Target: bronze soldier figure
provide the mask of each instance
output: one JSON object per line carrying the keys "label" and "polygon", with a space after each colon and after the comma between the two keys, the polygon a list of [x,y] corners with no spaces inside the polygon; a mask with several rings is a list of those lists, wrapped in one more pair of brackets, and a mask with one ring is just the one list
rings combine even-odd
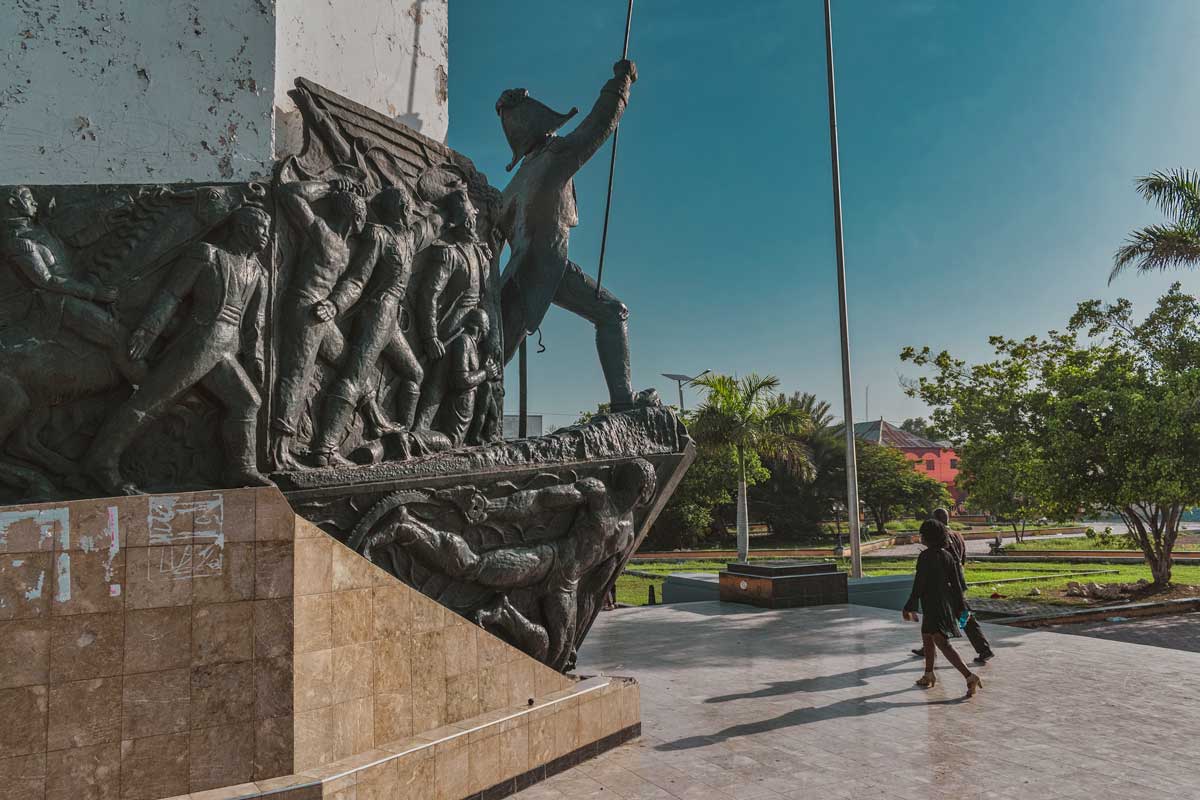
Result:
{"label": "bronze soldier figure", "polygon": [[[335,320],[339,309],[329,294],[350,263],[351,237],[360,232],[366,223],[367,213],[363,187],[340,178],[333,181],[300,181],[283,184],[279,190],[280,205],[302,240],[299,255],[281,305],[282,336],[279,356],[278,401],[271,427],[274,434],[273,461],[279,470],[295,469],[300,467],[291,452],[291,441],[298,431],[299,420],[318,354],[335,364],[340,359],[344,343]],[[334,209],[328,223],[314,212],[312,204],[327,195]]]}
{"label": "bronze soldier figure", "polygon": [[[477,229],[478,212],[468,196],[463,193],[451,197],[450,209],[452,229],[444,236],[445,243],[436,244],[431,250],[431,258],[418,292],[416,306],[417,328],[426,356],[430,363],[429,374],[422,389],[417,415],[417,428],[431,428],[447,392],[449,375],[444,356],[450,339],[461,331],[464,319],[471,310],[479,307],[486,292],[491,254],[489,246],[479,241]],[[494,331],[489,331],[487,355],[495,355],[490,351],[499,347]]]}
{"label": "bronze soldier figure", "polygon": [[476,437],[481,429],[483,416],[477,416],[477,410],[486,412],[491,406],[491,393],[493,382],[499,379],[502,373],[501,366],[489,357],[480,357],[480,346],[486,342],[490,326],[487,313],[479,306],[468,311],[462,322],[461,333],[450,343],[449,360],[449,386],[451,417],[449,427],[445,432],[454,446],[480,443]]}
{"label": "bronze soldier figure", "polygon": [[[266,297],[266,275],[256,255],[269,243],[271,219],[263,209],[246,205],[230,215],[226,240],[219,245],[196,243],[177,264],[130,339],[129,355],[142,360],[186,299],[192,301],[183,327],[138,389],[103,423],[85,458],[85,466],[95,480],[112,493],[135,494],[140,490],[122,478],[119,465],[121,455],[144,427],[167,412],[184,393],[199,384],[226,408],[221,428],[231,486],[272,485],[258,470],[255,457],[257,418],[261,402],[257,386],[263,381],[264,361],[262,336]],[[250,372],[238,361],[239,353],[248,356]]]}
{"label": "bronze soldier figure", "polygon": [[99,303],[113,303],[117,298],[117,289],[106,286],[99,286],[74,278],[71,274],[66,248],[52,232],[37,222],[38,204],[27,186],[16,186],[5,192],[2,225],[0,229],[0,258],[8,262],[27,283],[30,291],[0,300],[0,311],[8,324],[25,319],[36,329],[50,328],[51,335],[59,323],[84,339],[103,348],[109,353],[116,368],[125,379],[136,385],[145,375],[145,364],[131,359],[127,352],[128,331]]}
{"label": "bronze soldier figure", "polygon": [[634,63],[624,59],[614,65],[614,78],[606,83],[591,111],[573,132],[560,138],[553,133],[576,113],[558,114],[530,96],[524,88],[503,91],[495,106],[514,157],[507,169],[522,163],[503,193],[498,223],[512,252],[503,275],[502,297],[504,361],[510,361],[524,338],[538,328],[551,302],[583,318],[595,325],[597,349],[614,412],[634,407],[630,376],[627,331],[628,309],[607,290],[596,291],[596,283],[568,258],[569,230],[578,223],[573,176],[614,132],[627,104],[631,85],[638,79]]}
{"label": "bronze soldier figure", "polygon": [[[437,239],[445,223],[440,212],[410,221],[412,199],[405,188],[397,186],[383,189],[373,201],[381,224],[368,224],[356,241],[349,268],[328,297],[334,316],[340,317],[355,307],[353,336],[338,376],[326,396],[312,450],[316,466],[347,462],[338,451],[338,445],[351,421],[356,407],[361,405],[372,438],[413,427],[424,371],[400,327],[400,313],[410,279],[414,255]],[[368,382],[382,355],[393,367],[401,380],[396,425],[388,420]]]}

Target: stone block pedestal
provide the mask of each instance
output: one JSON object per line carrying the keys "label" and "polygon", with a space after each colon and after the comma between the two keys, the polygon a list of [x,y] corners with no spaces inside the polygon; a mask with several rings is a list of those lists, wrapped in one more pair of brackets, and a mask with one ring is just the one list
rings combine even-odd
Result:
{"label": "stone block pedestal", "polygon": [[502,797],[638,734],[640,721],[637,682],[614,678],[578,679],[555,672],[401,582],[296,515],[275,488],[100,499],[0,508],[0,799],[45,800],[85,797],[154,800],[161,798],[349,798],[362,786],[357,796],[449,800],[479,796]]}
{"label": "stone block pedestal", "polygon": [[760,564],[729,563],[719,576],[720,600],[724,602],[736,602],[767,608],[785,608],[846,603],[848,599],[847,574],[838,570],[834,564],[823,562],[775,562]]}

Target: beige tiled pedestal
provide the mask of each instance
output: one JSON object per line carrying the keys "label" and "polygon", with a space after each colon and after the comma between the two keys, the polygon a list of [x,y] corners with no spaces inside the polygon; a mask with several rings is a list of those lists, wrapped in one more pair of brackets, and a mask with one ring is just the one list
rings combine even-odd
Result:
{"label": "beige tiled pedestal", "polygon": [[477,795],[498,798],[638,733],[637,683],[614,679],[574,680],[545,667],[378,569],[292,512],[274,488],[111,499],[0,508],[0,800],[145,800],[188,795],[197,800],[267,797],[283,800],[302,798],[459,800]]}

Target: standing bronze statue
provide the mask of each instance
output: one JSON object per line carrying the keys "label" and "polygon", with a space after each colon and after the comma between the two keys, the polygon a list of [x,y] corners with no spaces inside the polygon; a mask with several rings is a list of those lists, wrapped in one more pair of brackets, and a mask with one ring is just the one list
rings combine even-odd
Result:
{"label": "standing bronze statue", "polygon": [[491,396],[493,383],[501,377],[502,371],[500,365],[490,357],[480,355],[481,346],[485,346],[491,323],[485,310],[475,306],[467,314],[462,323],[461,333],[451,343],[447,357],[449,361],[448,392],[450,396],[450,420],[445,432],[453,445],[480,444],[480,436],[488,410],[492,407]]}
{"label": "standing bronze statue", "polygon": [[[278,191],[279,202],[287,218],[301,238],[300,252],[281,305],[281,323],[284,333],[281,341],[277,387],[277,406],[272,423],[274,437],[273,460],[278,469],[287,470],[301,467],[291,452],[292,441],[296,435],[318,355],[322,354],[333,364],[340,359],[344,343],[335,319],[339,310],[329,295],[348,266],[351,252],[351,237],[363,230],[367,217],[364,188],[344,178],[331,181],[297,181],[281,185]],[[313,202],[329,197],[333,209],[328,223],[313,211]]]}
{"label": "standing bronze statue", "polygon": [[[464,321],[472,310],[480,308],[484,297],[489,293],[488,280],[491,251],[477,236],[478,212],[467,194],[461,193],[450,198],[451,230],[446,233],[443,241],[431,248],[430,259],[416,298],[416,321],[418,333],[429,364],[428,374],[421,393],[416,425],[423,429],[432,428],[451,388],[451,367],[446,358],[448,348],[453,338],[462,333]],[[489,327],[487,339],[481,346],[486,357],[499,361],[498,336]]]}
{"label": "standing bronze statue", "polygon": [[503,91],[495,106],[514,157],[508,168],[521,165],[503,193],[498,224],[512,252],[503,275],[502,298],[504,357],[509,362],[526,336],[538,329],[551,302],[583,318],[595,325],[597,350],[614,412],[629,409],[635,404],[630,377],[627,325],[628,309],[611,293],[600,288],[568,255],[570,229],[578,224],[573,176],[614,132],[628,102],[631,85],[638,79],[634,62],[624,59],[614,64],[614,77],[605,84],[592,110],[572,133],[559,137],[554,133],[576,113],[559,114],[530,96],[524,88]]}
{"label": "standing bronze statue", "polygon": [[[231,214],[222,244],[196,243],[175,266],[129,341],[129,357],[143,360],[185,300],[191,302],[183,326],[136,391],[104,421],[84,460],[90,476],[111,493],[136,494],[139,488],[123,480],[120,470],[120,457],[144,427],[167,412],[188,390],[201,385],[223,406],[225,413],[221,428],[228,470],[228,486],[272,485],[258,470],[256,462],[257,419],[261,401],[257,387],[262,384],[264,372],[263,328],[266,298],[266,275],[256,255],[268,245],[272,220],[263,209],[246,205]],[[249,360],[249,372],[238,359],[241,353]]]}

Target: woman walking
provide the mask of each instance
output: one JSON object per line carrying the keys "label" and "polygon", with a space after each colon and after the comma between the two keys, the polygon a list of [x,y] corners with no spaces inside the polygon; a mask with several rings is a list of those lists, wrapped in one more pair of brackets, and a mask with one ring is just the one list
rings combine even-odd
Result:
{"label": "woman walking", "polygon": [[[912,592],[903,610],[903,619],[911,621],[921,620],[925,667],[924,675],[915,683],[923,688],[929,688],[935,685],[934,663],[938,649],[964,677],[967,684],[967,697],[973,696],[982,686],[981,678],[970,671],[950,644],[949,639],[961,636],[958,621],[966,608],[965,593],[966,585],[961,565],[947,548],[948,537],[946,527],[936,520],[930,519],[922,523],[920,530],[921,541],[927,548],[918,556]],[[919,604],[923,619],[917,614]]]}

